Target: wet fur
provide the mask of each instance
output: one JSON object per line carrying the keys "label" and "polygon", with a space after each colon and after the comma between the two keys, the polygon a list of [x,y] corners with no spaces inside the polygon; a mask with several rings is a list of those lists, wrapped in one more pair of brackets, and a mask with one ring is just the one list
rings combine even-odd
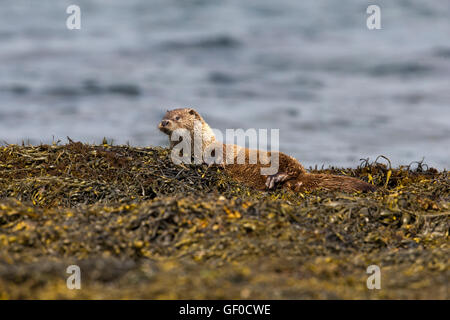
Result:
{"label": "wet fur", "polygon": [[[221,165],[227,173],[237,181],[245,185],[261,190],[273,189],[278,186],[291,189],[298,192],[315,190],[319,189],[343,191],[346,192],[354,192],[358,191],[365,192],[376,190],[375,186],[369,184],[358,179],[350,177],[325,174],[309,174],[297,160],[283,153],[279,152],[279,167],[278,174],[271,176],[266,176],[261,174],[261,168],[271,166],[261,164],[258,157],[258,162],[255,164],[249,164],[250,150],[236,145],[232,145],[234,152],[233,164],[227,164]],[[191,108],[177,109],[168,111],[157,128],[169,136],[170,147],[173,148],[176,142],[170,141],[170,134],[175,130],[181,128],[188,129],[193,139],[194,121],[201,121],[202,125],[202,130],[204,138],[203,143],[204,148],[213,143],[217,143],[211,128],[195,110]],[[245,164],[237,164],[236,162],[239,152],[245,152]],[[226,151],[228,145],[220,143],[223,149],[224,160],[227,156]],[[270,157],[271,153],[263,151],[262,155]]]}

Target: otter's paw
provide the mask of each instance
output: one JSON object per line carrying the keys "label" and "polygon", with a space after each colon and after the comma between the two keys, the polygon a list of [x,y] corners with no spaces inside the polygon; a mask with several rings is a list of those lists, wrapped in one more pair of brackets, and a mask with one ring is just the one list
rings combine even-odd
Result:
{"label": "otter's paw", "polygon": [[289,175],[285,173],[276,173],[278,174],[271,175],[267,177],[265,185],[266,185],[267,189],[274,189],[276,185],[289,179]]}

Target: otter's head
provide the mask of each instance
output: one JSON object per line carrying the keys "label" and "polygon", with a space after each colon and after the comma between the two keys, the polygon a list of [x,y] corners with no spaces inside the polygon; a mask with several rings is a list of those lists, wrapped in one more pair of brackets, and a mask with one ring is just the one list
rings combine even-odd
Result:
{"label": "otter's head", "polygon": [[171,135],[172,132],[178,129],[186,129],[193,133],[194,127],[194,122],[199,121],[203,122],[202,118],[194,109],[190,108],[185,108],[181,109],[168,110],[162,120],[158,126],[159,130],[168,135]]}

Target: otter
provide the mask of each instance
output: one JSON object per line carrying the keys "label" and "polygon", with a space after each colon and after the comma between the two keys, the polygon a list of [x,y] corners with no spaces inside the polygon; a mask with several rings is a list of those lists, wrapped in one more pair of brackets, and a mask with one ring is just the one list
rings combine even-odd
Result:
{"label": "otter", "polygon": [[[201,141],[202,153],[206,150],[220,150],[222,154],[220,165],[228,175],[240,183],[259,190],[270,190],[278,187],[287,188],[297,192],[310,191],[321,189],[348,192],[362,192],[375,191],[376,187],[358,179],[350,177],[327,174],[311,174],[296,159],[281,152],[273,152],[250,149],[236,145],[224,144],[216,140],[214,132],[197,111],[191,108],[182,108],[180,109],[168,110],[158,126],[159,130],[169,136],[170,149],[172,149],[182,141],[174,141],[170,138],[176,130],[182,129],[189,133],[194,152],[195,147],[193,143],[196,123],[201,125]],[[267,160],[275,157],[278,161],[278,171],[273,174],[263,174],[261,169],[267,169],[270,165]],[[258,157],[256,162],[248,161],[255,150]],[[242,165],[237,161],[239,156],[243,157],[245,161]]]}

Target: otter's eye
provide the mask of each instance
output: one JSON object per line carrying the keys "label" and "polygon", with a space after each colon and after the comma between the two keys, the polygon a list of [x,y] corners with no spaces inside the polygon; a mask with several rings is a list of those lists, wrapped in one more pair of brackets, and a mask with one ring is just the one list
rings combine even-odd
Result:
{"label": "otter's eye", "polygon": [[180,120],[180,116],[176,116],[175,119],[176,120]]}

